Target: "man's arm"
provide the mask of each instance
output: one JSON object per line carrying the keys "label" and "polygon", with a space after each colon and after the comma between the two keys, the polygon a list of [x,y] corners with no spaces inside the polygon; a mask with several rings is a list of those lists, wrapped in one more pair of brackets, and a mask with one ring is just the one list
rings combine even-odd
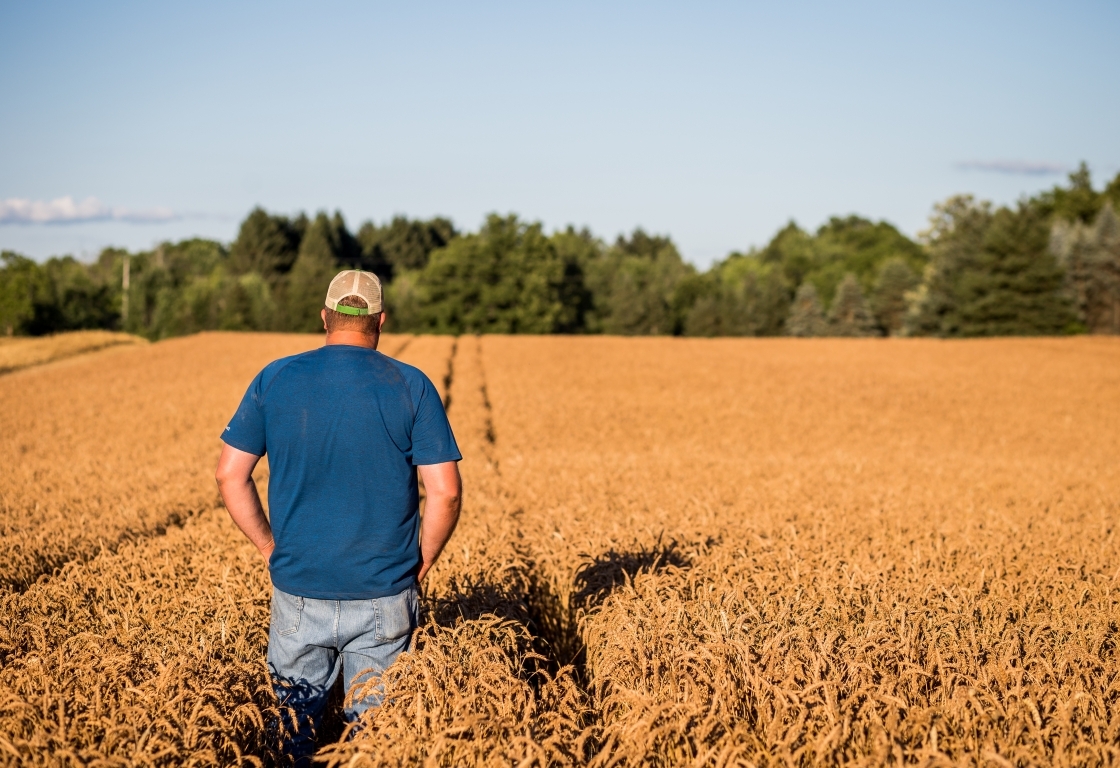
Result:
{"label": "man's arm", "polygon": [[274,548],[271,527],[262,507],[256,485],[251,475],[261,457],[234,448],[226,444],[223,448],[216,471],[216,479],[224,504],[234,522],[250,541],[255,545],[267,562]]}
{"label": "man's arm", "polygon": [[457,524],[461,507],[462,487],[457,461],[431,465],[422,465],[418,467],[426,491],[426,500],[420,535],[422,561],[418,579],[423,580],[450,538]]}

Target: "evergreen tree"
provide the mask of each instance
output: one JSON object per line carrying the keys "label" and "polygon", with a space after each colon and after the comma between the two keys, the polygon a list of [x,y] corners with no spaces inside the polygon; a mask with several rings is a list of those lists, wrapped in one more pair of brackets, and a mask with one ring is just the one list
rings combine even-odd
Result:
{"label": "evergreen tree", "polygon": [[1051,237],[1051,249],[1064,269],[1066,290],[1081,321],[1091,333],[1120,333],[1120,219],[1108,200],[1092,225],[1056,221]]}
{"label": "evergreen tree", "polygon": [[1093,189],[1090,172],[1085,162],[1081,162],[1077,170],[1069,174],[1067,187],[1056,186],[1051,190],[1040,195],[1032,202],[1042,210],[1046,216],[1072,222],[1090,223],[1097,215],[1105,198]]}
{"label": "evergreen tree", "polygon": [[1069,302],[1063,294],[1063,274],[1048,247],[1049,225],[1043,214],[1033,206],[1022,205],[1015,211],[1005,208],[997,211],[986,234],[977,268],[961,277],[962,302],[959,308],[961,334],[967,336],[1059,334],[1073,330],[1076,321]]}
{"label": "evergreen tree", "polygon": [[1114,212],[1120,211],[1120,172],[1118,172],[1111,182],[1106,187],[1103,193],[1103,197],[1110,203]]}
{"label": "evergreen tree", "polygon": [[447,245],[458,234],[450,220],[440,217],[426,221],[412,220],[402,216],[395,216],[389,224],[379,227],[372,222],[365,222],[358,231],[357,238],[361,248],[362,268],[376,273],[387,282],[392,281],[397,273],[406,270],[419,270],[426,266],[432,252]]}
{"label": "evergreen tree", "polygon": [[340,269],[346,258],[354,259],[357,248],[338,213],[332,218],[320,212],[310,224],[302,240],[297,258],[287,278],[283,302],[283,316],[281,320],[284,329],[299,332],[316,332],[323,329],[320,314],[330,282]]}
{"label": "evergreen tree", "polygon": [[902,258],[893,258],[884,262],[874,285],[870,300],[871,309],[878,327],[886,334],[893,336],[902,333],[907,309],[907,294],[913,291],[920,282],[920,278]]}
{"label": "evergreen tree", "polygon": [[231,269],[237,273],[255,272],[270,281],[290,271],[298,255],[300,242],[308,224],[302,215],[294,221],[282,216],[272,215],[258,207],[253,209],[240,226],[239,233],[230,250]]}
{"label": "evergreen tree", "polygon": [[930,261],[925,270],[922,282],[909,300],[904,330],[907,335],[924,335],[949,336],[959,334],[959,319],[956,312],[961,299],[958,295],[959,277],[973,266],[992,216],[990,203],[976,201],[969,195],[952,197],[935,206],[930,228],[922,234],[930,252]]}
{"label": "evergreen tree", "polygon": [[1062,273],[1048,246],[1047,216],[1040,206],[1024,203],[1015,210],[1002,208],[993,213],[988,204],[975,204],[971,198],[958,197],[937,208],[929,236],[932,261],[907,317],[909,333],[946,336],[1033,335],[1061,333],[1075,328],[1075,317],[1062,291]]}
{"label": "evergreen tree", "polygon": [[804,282],[797,290],[786,326],[786,332],[788,336],[806,337],[823,336],[828,334],[828,327],[816,288],[810,283]]}
{"label": "evergreen tree", "polygon": [[850,273],[843,278],[838,287],[829,314],[829,326],[832,336],[861,337],[875,335],[875,323],[867,308],[862,289],[855,276]]}

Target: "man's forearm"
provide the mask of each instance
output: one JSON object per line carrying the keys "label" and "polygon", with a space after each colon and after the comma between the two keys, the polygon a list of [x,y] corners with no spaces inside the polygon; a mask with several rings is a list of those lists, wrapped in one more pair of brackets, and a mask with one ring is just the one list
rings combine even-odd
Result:
{"label": "man's forearm", "polygon": [[226,508],[234,522],[245,535],[256,547],[267,561],[274,547],[273,537],[270,525],[261,503],[255,482],[250,478],[246,480],[238,479],[225,480],[219,483],[219,489]]}
{"label": "man's forearm", "polygon": [[429,570],[438,558],[451,536],[458,522],[461,505],[461,497],[457,496],[427,496],[421,528],[420,542],[422,561],[418,579],[423,580]]}
{"label": "man's forearm", "polygon": [[268,561],[274,547],[271,528],[262,506],[252,474],[261,456],[243,451],[227,444],[223,447],[215,475],[223,501],[233,521]]}

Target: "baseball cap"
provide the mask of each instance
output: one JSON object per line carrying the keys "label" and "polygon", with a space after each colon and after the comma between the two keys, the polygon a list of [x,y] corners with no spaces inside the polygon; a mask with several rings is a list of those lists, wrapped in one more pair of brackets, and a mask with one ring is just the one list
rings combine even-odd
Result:
{"label": "baseball cap", "polygon": [[[330,283],[325,303],[326,308],[348,315],[362,315],[382,313],[382,284],[375,274],[360,270],[344,270],[336,275]],[[367,308],[348,307],[338,303],[347,296],[355,296],[364,300]]]}

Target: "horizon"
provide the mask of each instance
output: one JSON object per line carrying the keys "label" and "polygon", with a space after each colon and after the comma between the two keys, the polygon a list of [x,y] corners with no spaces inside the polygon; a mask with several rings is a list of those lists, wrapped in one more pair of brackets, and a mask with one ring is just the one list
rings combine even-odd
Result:
{"label": "horizon", "polygon": [[843,9],[807,4],[777,8],[570,5],[561,11],[512,5],[394,7],[206,4],[155,8],[125,2],[95,9],[67,3],[9,6],[0,11],[0,62],[10,76],[0,83],[0,97],[17,119],[0,124],[0,246],[37,259],[69,254],[87,261],[109,245],[136,251],[194,236],[230,243],[253,206],[284,214],[340,210],[353,230],[366,219],[449,217],[461,231],[475,231],[488,212],[511,212],[551,230],[586,227],[607,242],[636,229],[673,238],[685,259],[700,267],[764,244],[791,220],[810,232],[835,215],[886,221],[913,239],[937,203],[956,193],[1005,205],[1055,186],[1084,159],[1098,189],[1120,171],[1120,103],[1104,97],[1120,68],[1120,54],[1110,40],[1120,18],[1116,4],[1084,2],[1058,8],[1007,3],[918,9],[866,3]]}

